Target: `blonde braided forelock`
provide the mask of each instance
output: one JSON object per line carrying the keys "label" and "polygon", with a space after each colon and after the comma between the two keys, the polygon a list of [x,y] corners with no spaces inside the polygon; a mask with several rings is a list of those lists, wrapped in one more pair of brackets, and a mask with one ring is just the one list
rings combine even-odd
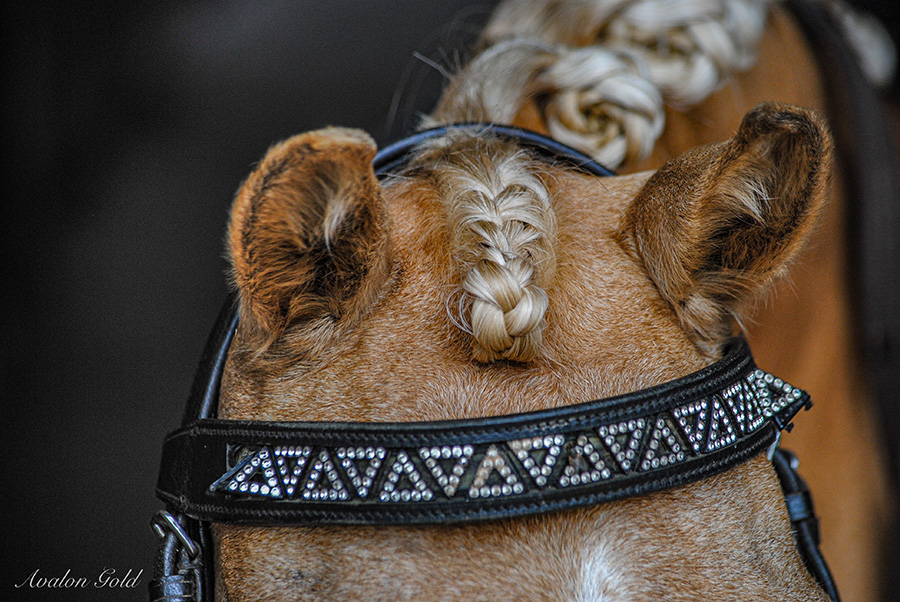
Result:
{"label": "blonde braided forelock", "polygon": [[540,351],[548,298],[542,287],[552,276],[555,264],[554,242],[555,221],[548,191],[544,184],[530,172],[531,159],[518,148],[508,143],[488,140],[468,140],[467,145],[477,145],[477,149],[467,148],[465,152],[445,151],[434,172],[442,186],[456,263],[461,275],[461,288],[467,297],[468,316],[463,318],[473,337],[473,358],[482,363],[502,359],[525,361],[533,359]]}

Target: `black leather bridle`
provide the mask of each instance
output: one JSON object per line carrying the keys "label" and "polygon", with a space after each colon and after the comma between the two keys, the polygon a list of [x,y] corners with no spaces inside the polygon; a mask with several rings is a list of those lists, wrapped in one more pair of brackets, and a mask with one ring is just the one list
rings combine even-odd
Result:
{"label": "black leather bridle", "polygon": [[[222,371],[240,315],[233,297],[226,302],[204,352],[182,422],[165,440],[157,492],[167,507],[152,522],[161,540],[150,592],[151,601],[213,600],[210,522],[270,525],[394,525],[462,523],[561,511],[670,489],[723,472],[769,449],[785,495],[798,547],[808,569],[834,600],[839,598],[818,546],[817,526],[809,495],[788,454],[777,448],[778,438],[799,410],[810,406],[808,394],[757,368],[745,341],[735,338],[722,360],[690,375],[633,393],[549,410],[486,418],[420,423],[349,423],[235,421],[215,419]],[[422,132],[382,150],[373,163],[377,174],[383,177],[403,169],[413,151],[427,141],[461,131],[513,140],[544,160],[600,177],[613,174],[584,154],[534,132],[495,124],[456,124]]]}

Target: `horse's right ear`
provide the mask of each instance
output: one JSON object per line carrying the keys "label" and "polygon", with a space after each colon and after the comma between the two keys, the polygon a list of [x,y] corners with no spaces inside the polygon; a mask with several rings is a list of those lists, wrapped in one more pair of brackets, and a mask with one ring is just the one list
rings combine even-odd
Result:
{"label": "horse's right ear", "polygon": [[229,230],[229,248],[234,280],[239,292],[243,324],[251,323],[270,342],[292,324],[313,321],[321,325],[350,325],[363,315],[373,302],[389,270],[386,209],[371,164],[375,151],[374,141],[362,131],[328,128],[294,137],[272,148],[238,192],[232,209]]}
{"label": "horse's right ear", "polygon": [[745,116],[735,137],[725,142],[695,149],[669,162],[653,175],[627,211],[623,235],[636,252],[661,295],[672,306],[686,330],[702,350],[711,356],[731,332],[733,316],[739,318],[747,303],[782,273],[809,233],[822,209],[832,156],[832,141],[822,121],[812,112],[788,105],[761,104]]}

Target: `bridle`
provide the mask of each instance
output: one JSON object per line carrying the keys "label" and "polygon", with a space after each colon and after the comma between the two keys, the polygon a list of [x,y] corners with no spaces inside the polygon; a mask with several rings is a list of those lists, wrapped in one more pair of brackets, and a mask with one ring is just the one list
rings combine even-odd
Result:
{"label": "bridle", "polygon": [[[157,494],[168,506],[154,518],[153,526],[161,540],[149,596],[152,601],[205,601],[214,599],[210,522],[268,525],[398,525],[463,523],[554,512],[652,493],[694,482],[727,470],[768,449],[784,491],[798,547],[806,566],[833,600],[839,597],[818,546],[817,524],[808,491],[788,453],[777,448],[778,439],[799,410],[811,406],[808,394],[757,368],[745,340],[734,338],[721,360],[687,376],[636,392],[549,410],[485,418],[420,423],[365,423],[236,421],[215,419],[223,367],[240,317],[237,302],[229,297],[222,310],[202,356],[180,428],[165,438]],[[420,145],[455,132],[469,132],[515,141],[543,160],[600,177],[614,174],[585,155],[535,132],[492,124],[457,124],[420,132],[379,152],[372,164],[380,178],[402,169]]]}

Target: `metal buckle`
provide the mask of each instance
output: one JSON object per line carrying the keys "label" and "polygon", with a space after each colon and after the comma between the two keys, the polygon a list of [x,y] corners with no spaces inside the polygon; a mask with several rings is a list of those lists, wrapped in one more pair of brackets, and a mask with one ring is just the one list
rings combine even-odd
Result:
{"label": "metal buckle", "polygon": [[151,527],[160,539],[164,539],[168,533],[173,533],[184,549],[191,560],[195,559],[199,554],[200,550],[196,543],[190,538],[179,521],[170,513],[163,509],[156,513],[151,521]]}

